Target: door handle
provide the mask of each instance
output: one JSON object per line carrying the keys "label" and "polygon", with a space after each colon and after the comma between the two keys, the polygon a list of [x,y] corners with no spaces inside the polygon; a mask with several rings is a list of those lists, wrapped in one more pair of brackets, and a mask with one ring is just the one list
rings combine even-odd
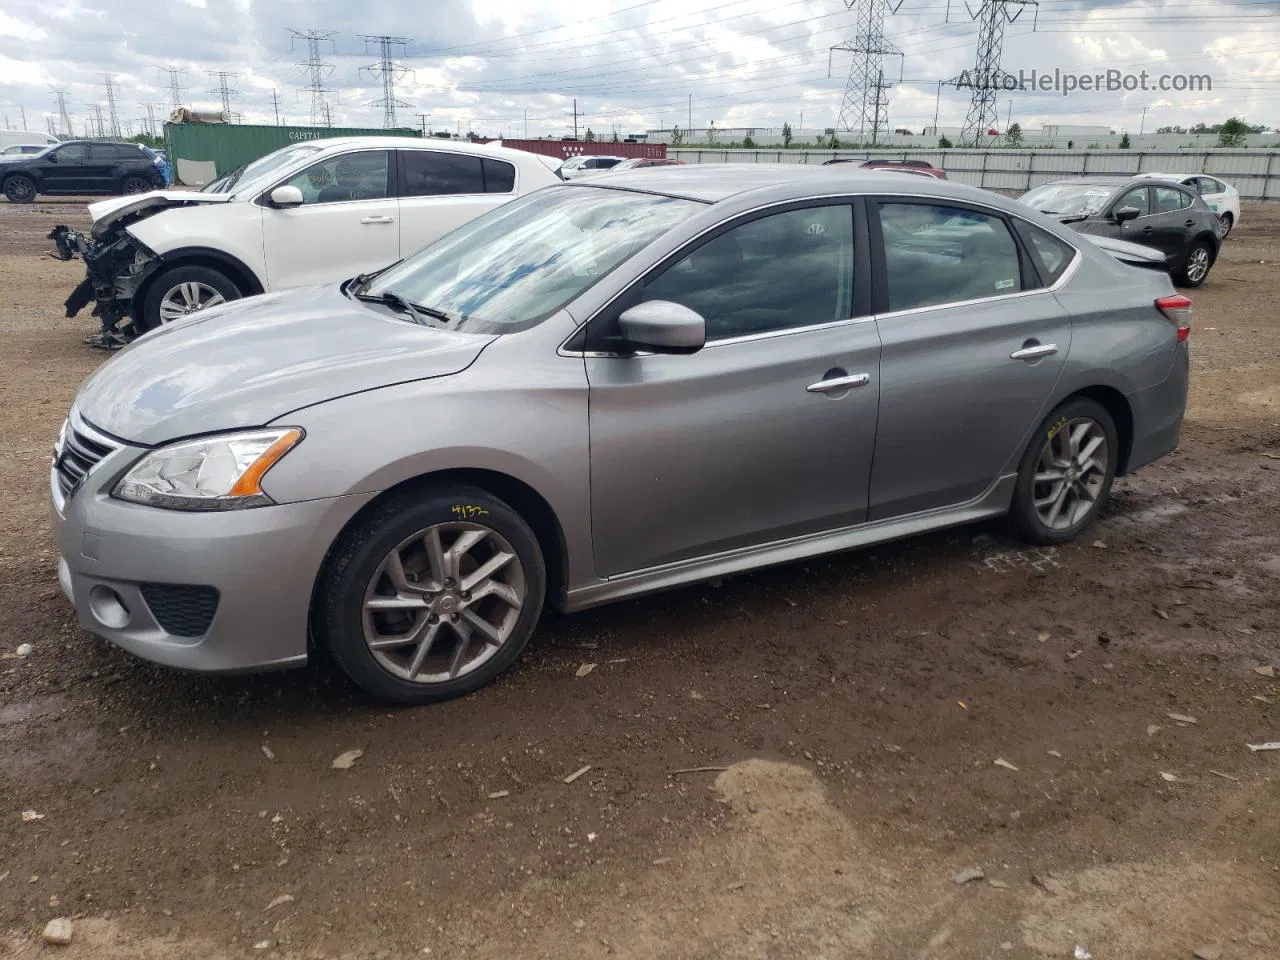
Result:
{"label": "door handle", "polygon": [[1010,359],[1019,360],[1033,360],[1056,354],[1058,352],[1058,348],[1056,344],[1038,344],[1026,346],[1010,354]]}
{"label": "door handle", "polygon": [[389,224],[394,222],[394,218],[387,216],[369,216],[361,218],[360,223],[363,224]]}
{"label": "door handle", "polygon": [[1189,219],[1184,222],[1185,226],[1190,227],[1194,227],[1196,221]]}
{"label": "door handle", "polygon": [[1150,233],[1154,230],[1152,226],[1147,226],[1145,227],[1144,227],[1142,232],[1145,233]]}
{"label": "door handle", "polygon": [[836,377],[819,381],[809,384],[806,388],[807,392],[814,393],[825,393],[838,392],[865,385],[870,382],[870,375],[866,373]]}

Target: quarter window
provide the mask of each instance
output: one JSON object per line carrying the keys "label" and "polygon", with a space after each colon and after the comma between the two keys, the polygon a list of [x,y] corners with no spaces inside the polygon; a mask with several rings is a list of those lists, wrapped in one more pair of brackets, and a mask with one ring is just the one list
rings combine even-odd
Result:
{"label": "quarter window", "polygon": [[706,319],[706,340],[710,341],[850,319],[854,255],[852,208],[845,204],[792,210],[745,222],[706,242],[645,285],[642,300],[671,300],[693,309]]}
{"label": "quarter window", "polygon": [[1075,250],[1069,244],[1041,228],[1022,220],[1014,218],[1015,228],[1021,237],[1040,273],[1046,286],[1050,286],[1058,280],[1066,270],[1074,256]]}
{"label": "quarter window", "polygon": [[1156,211],[1160,213],[1173,212],[1191,206],[1194,201],[1192,197],[1180,190],[1172,187],[1155,187]]}
{"label": "quarter window", "polygon": [[301,191],[306,205],[324,204],[360,200],[383,199],[387,197],[389,151],[379,150],[348,154],[329,158],[313,165],[286,182]]}
{"label": "quarter window", "polygon": [[504,161],[487,158],[483,158],[483,170],[485,193],[505,193],[512,192],[515,188],[515,168],[513,164]]}
{"label": "quarter window", "polygon": [[919,203],[881,203],[878,210],[883,239],[889,310],[902,310],[1011,294],[1022,289],[1019,250],[1003,218],[958,207]]}
{"label": "quarter window", "polygon": [[1132,190],[1125,194],[1115,205],[1114,209],[1117,210],[1128,207],[1138,208],[1139,216],[1148,216],[1151,212],[1148,188],[1144,186]]}
{"label": "quarter window", "polygon": [[402,191],[402,196],[429,196],[471,194],[480,194],[485,192],[482,162],[479,156],[456,154],[438,151],[420,150],[406,150],[402,152],[405,175],[405,180]]}

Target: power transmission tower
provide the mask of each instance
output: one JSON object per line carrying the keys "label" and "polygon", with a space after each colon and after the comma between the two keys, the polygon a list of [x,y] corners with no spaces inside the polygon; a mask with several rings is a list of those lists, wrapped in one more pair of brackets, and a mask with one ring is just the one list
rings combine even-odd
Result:
{"label": "power transmission tower", "polygon": [[179,110],[183,105],[183,90],[181,81],[186,76],[186,71],[172,66],[159,69],[168,75],[168,86],[172,110]]}
{"label": "power transmission tower", "polygon": [[578,119],[580,115],[577,108],[576,98],[574,98],[573,103],[572,118],[573,116],[573,139],[578,140],[579,123]]}
{"label": "power transmission tower", "polygon": [[429,132],[427,126],[427,121],[431,115],[427,113],[416,114],[420,121],[421,132],[423,137],[429,136]]}
{"label": "power transmission tower", "polygon": [[378,63],[361,67],[359,72],[381,80],[384,97],[366,104],[370,106],[382,105],[383,109],[383,129],[392,129],[398,126],[396,111],[397,107],[412,107],[408,102],[398,99],[395,94],[395,87],[397,82],[413,75],[413,71],[393,59],[393,53],[397,47],[403,52],[407,52],[407,46],[413,38],[385,36],[361,36],[369,53],[369,44],[377,44],[380,59]]}
{"label": "power transmission tower", "polygon": [[155,101],[143,101],[138,104],[146,109],[146,126],[149,136],[153,137],[157,137],[157,130],[154,112],[154,108],[159,104]]}
{"label": "power transmission tower", "polygon": [[57,131],[54,120],[52,116],[46,116],[47,131],[52,136],[57,136]]}
{"label": "power transmission tower", "polygon": [[905,0],[845,0],[846,8],[852,10],[856,7],[856,30],[854,38],[831,47],[829,53],[829,76],[833,51],[852,52],[854,56],[836,125],[837,130],[858,130],[858,143],[877,143],[881,133],[887,133],[887,84],[884,79],[883,61],[885,57],[903,57],[902,51],[884,37],[884,21],[887,10],[895,15]]}
{"label": "power transmission tower", "polygon": [[979,22],[979,36],[973,76],[971,80],[971,101],[957,147],[978,147],[988,132],[998,121],[997,95],[1000,91],[1003,77],[1000,66],[1005,26],[1016,21],[1028,5],[1036,8],[1035,18],[1038,23],[1038,0],[983,0],[975,11],[966,1],[966,10],[971,18]]}
{"label": "power transmission tower", "polygon": [[62,90],[52,90],[56,99],[58,110],[58,133],[60,136],[69,137],[73,135],[72,126],[67,107],[66,91]]}
{"label": "power transmission tower", "polygon": [[240,95],[240,91],[234,89],[229,85],[238,79],[238,74],[222,71],[209,73],[211,83],[216,79],[217,87],[210,91],[210,95],[216,94],[220,101],[222,114],[226,117],[229,122],[233,122],[231,107],[231,97]]}
{"label": "power transmission tower", "polygon": [[278,94],[277,90],[273,87],[271,98],[272,102],[275,120],[275,125],[280,126],[280,118]]}
{"label": "power transmission tower", "polygon": [[306,43],[307,59],[297,64],[307,78],[307,89],[310,93],[310,123],[314,126],[331,126],[328,96],[335,91],[324,84],[334,71],[334,65],[322,57],[322,46],[327,44],[330,51],[334,49],[333,39],[337,32],[312,29],[302,30],[290,28],[292,50],[300,42]]}
{"label": "power transmission tower", "polygon": [[110,74],[104,74],[103,79],[106,95],[110,135],[117,138],[121,137],[121,129],[115,99],[114,77]]}
{"label": "power transmission tower", "polygon": [[102,105],[96,103],[93,107],[93,120],[94,124],[93,131],[94,135],[98,138],[105,138],[106,135]]}

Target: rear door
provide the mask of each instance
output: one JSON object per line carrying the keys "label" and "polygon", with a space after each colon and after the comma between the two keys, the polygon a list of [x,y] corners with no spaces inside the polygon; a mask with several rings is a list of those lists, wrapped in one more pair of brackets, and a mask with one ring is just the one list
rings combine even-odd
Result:
{"label": "rear door", "polygon": [[284,210],[264,205],[262,212],[264,253],[269,290],[340,280],[388,266],[400,257],[398,214],[391,150],[365,150],[331,156],[308,167],[287,181],[303,193],[304,205]]}
{"label": "rear door", "polygon": [[516,167],[506,160],[437,150],[402,149],[398,151],[401,174],[399,241],[403,256],[408,256],[483,213],[505,203],[516,195]]}
{"label": "rear door", "polygon": [[585,360],[589,380],[592,532],[597,573],[610,576],[864,522],[877,416],[880,343],[870,317],[865,268],[855,277],[855,247],[865,250],[865,225],[852,203],[831,202],[774,211],[740,220],[688,248],[621,298],[621,306],[649,300],[676,301],[702,314],[707,323],[707,346],[692,355],[619,355],[592,348],[606,345],[617,312],[593,320]]}
{"label": "rear door", "polygon": [[884,197],[871,202],[872,252],[876,270],[876,324],[882,342],[880,408],[867,518],[874,521],[961,504],[979,498],[1015,466],[1033,429],[1044,416],[1070,347],[1071,328],[1068,316],[1047,289],[1001,212],[960,203]]}

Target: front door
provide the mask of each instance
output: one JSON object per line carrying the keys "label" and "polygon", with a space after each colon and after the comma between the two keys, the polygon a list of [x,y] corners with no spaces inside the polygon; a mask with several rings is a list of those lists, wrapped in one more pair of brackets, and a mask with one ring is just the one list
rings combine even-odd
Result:
{"label": "front door", "polygon": [[588,355],[593,544],[597,574],[610,576],[855,524],[864,521],[877,417],[880,342],[862,296],[855,298],[854,207],[845,203],[791,209],[737,223],[650,277],[630,300],[673,300],[699,312],[707,323],[707,345],[693,355]]}
{"label": "front door", "polygon": [[43,165],[42,178],[46,192],[73,193],[79,191],[94,192],[103,188],[107,181],[108,165],[105,160],[91,158],[88,143],[72,143],[56,149]]}
{"label": "front door", "polygon": [[287,181],[302,190],[304,205],[287,209],[265,208],[262,216],[264,252],[269,289],[277,290],[295,286],[332,282],[386,267],[399,258],[398,204],[391,186],[391,150],[368,150],[339,155],[320,161]]}
{"label": "front door", "polygon": [[1194,198],[1191,194],[1173,186],[1157,186],[1152,188],[1154,195],[1153,214],[1150,218],[1150,244],[1161,250],[1167,259],[1180,257],[1184,255],[1190,242],[1190,235],[1197,221],[1192,218]]}
{"label": "front door", "polygon": [[877,203],[879,238],[872,241],[881,292],[877,325],[882,342],[880,407],[868,516],[874,521],[965,503],[979,497],[1016,464],[1032,431],[1044,415],[1067,356],[1071,335],[1069,317],[1021,255],[1004,216],[989,211],[929,202],[886,200]]}

